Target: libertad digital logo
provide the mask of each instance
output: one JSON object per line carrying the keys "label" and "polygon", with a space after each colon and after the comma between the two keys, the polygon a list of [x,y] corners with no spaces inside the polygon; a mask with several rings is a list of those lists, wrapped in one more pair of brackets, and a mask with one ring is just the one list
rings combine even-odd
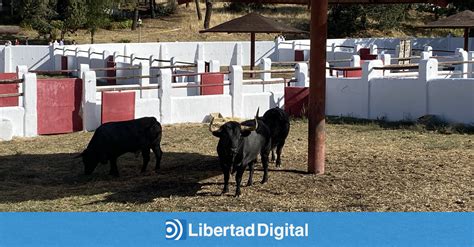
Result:
{"label": "libertad digital logo", "polygon": [[255,237],[260,238],[272,238],[276,240],[282,240],[286,238],[305,238],[309,237],[309,226],[307,222],[301,225],[297,225],[290,223],[275,224],[273,223],[254,223],[242,225],[231,224],[227,225],[212,225],[205,223],[199,223],[195,224],[191,223],[187,224],[185,220],[172,219],[166,221],[166,232],[165,237],[169,240],[183,240],[187,238],[218,238],[222,237],[241,238],[251,238]]}
{"label": "libertad digital logo", "polygon": [[165,225],[165,229],[166,233],[165,234],[165,238],[168,240],[181,240],[186,239],[186,234],[185,230],[186,222],[185,220],[175,219],[169,219],[171,220],[166,220]]}

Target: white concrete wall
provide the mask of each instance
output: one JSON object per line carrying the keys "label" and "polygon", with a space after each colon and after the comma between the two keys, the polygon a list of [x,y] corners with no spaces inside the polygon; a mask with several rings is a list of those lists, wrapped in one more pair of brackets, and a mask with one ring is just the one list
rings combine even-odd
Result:
{"label": "white concrete wall", "polygon": [[368,114],[369,104],[369,83],[365,80],[353,78],[334,78],[327,78],[326,91],[326,114],[334,116],[345,116],[359,118],[369,118]]}
{"label": "white concrete wall", "polygon": [[36,70],[53,70],[53,65],[50,61],[50,51],[49,46],[11,46],[12,52],[11,62],[12,64],[12,70],[9,72],[15,72],[17,65],[26,65],[29,69]]}
{"label": "white concrete wall", "polygon": [[4,67],[5,63],[5,59],[4,50],[5,46],[0,46],[0,73],[5,73]]}
{"label": "white concrete wall", "polygon": [[[13,72],[17,65],[27,65],[31,69],[51,70],[59,68],[59,57],[63,55],[76,57],[76,50],[81,51],[77,55],[86,59],[92,67],[101,66],[100,55],[94,54],[89,58],[87,53],[90,48],[99,53],[106,51],[111,54],[115,52],[122,55],[128,55],[133,54],[137,57],[146,57],[154,56],[161,59],[169,59],[174,56],[177,60],[191,62],[197,59],[208,60],[218,60],[224,66],[235,64],[249,65],[250,55],[250,42],[230,42],[168,42],[152,43],[106,44],[54,46],[10,46],[12,54],[8,56],[8,61],[5,60],[4,46],[0,46],[0,72]],[[338,47],[332,49],[332,45],[336,46],[340,45],[358,47],[368,47],[374,44],[379,47],[378,52],[382,52],[384,47],[395,49],[399,42],[398,38],[361,38],[359,39],[329,39],[327,43],[328,60],[350,58],[357,50]],[[270,58],[274,61],[294,61],[294,49],[309,51],[309,40],[296,40],[277,43],[273,41],[256,41],[256,64],[263,58]],[[436,50],[453,50],[463,46],[463,40],[460,36],[455,38],[423,38],[411,39],[413,48],[422,48],[428,44]],[[80,63],[74,57],[69,63],[71,69],[75,69]],[[474,50],[474,38],[470,38],[470,50]],[[434,52],[434,55],[449,55],[452,53]],[[394,50],[386,50],[385,53],[395,54]],[[4,70],[7,64],[9,69]],[[304,56],[308,57],[309,52]],[[239,54],[235,53],[239,50]]]}
{"label": "white concrete wall", "polygon": [[11,121],[13,129],[13,136],[24,136],[24,118],[25,112],[23,107],[0,107],[0,119],[6,119]]}
{"label": "white concrete wall", "polygon": [[385,119],[389,121],[397,121],[404,120],[413,121],[427,113],[426,97],[427,85],[426,81],[414,79],[374,79],[370,81],[369,115],[369,119]]}
{"label": "white concrete wall", "polygon": [[260,116],[262,116],[264,112],[271,108],[272,105],[271,94],[272,93],[266,92],[262,93],[244,94],[243,95],[243,118],[250,119],[254,117],[256,113],[258,108],[260,108]]}
{"label": "white concrete wall", "polygon": [[[139,118],[148,116],[152,116],[158,119],[160,118],[160,99],[156,98],[144,99],[139,98],[137,94],[136,93],[135,108],[135,118]],[[157,91],[156,94],[157,96]]]}
{"label": "white concrete wall", "polygon": [[200,123],[204,121],[206,117],[211,113],[218,112],[225,116],[232,116],[232,97],[229,95],[211,95],[209,96],[199,96],[177,97],[171,97],[171,113],[172,111],[171,122],[174,123],[179,123],[194,122]]}
{"label": "white concrete wall", "polygon": [[468,123],[474,125],[474,79],[452,79],[448,80],[436,79],[428,82],[428,114],[438,115],[450,122],[463,123]]}

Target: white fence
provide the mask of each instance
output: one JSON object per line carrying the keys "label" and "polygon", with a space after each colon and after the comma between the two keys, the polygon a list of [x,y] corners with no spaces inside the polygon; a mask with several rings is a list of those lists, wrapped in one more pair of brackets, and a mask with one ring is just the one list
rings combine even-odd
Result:
{"label": "white fence", "polygon": [[[69,46],[0,46],[0,73],[13,72],[18,65],[26,65],[32,69],[46,70],[61,69],[61,56],[68,56],[69,69],[78,69],[80,64],[87,63],[93,67],[102,67],[104,58],[110,55],[130,56],[168,60],[173,57],[178,61],[213,60],[220,61],[222,66],[235,65],[250,65],[250,42],[164,42],[161,43],[102,44]],[[396,50],[400,40],[395,38],[365,38],[363,39],[330,39],[327,43],[328,60],[346,59],[357,53],[360,48],[374,45],[378,47],[373,53],[381,53],[396,54]],[[295,50],[304,50],[306,61],[309,57],[309,40],[282,41],[278,39],[274,41],[262,41],[256,42],[256,63],[265,58],[269,58],[274,61],[295,61]],[[432,46],[434,50],[444,50],[453,51],[463,45],[463,38],[418,38],[412,40],[412,48],[422,48],[426,46]],[[123,57],[115,61],[130,63],[129,59]],[[474,38],[470,40],[470,50],[474,50]],[[442,52],[435,52],[435,55],[448,55]]]}
{"label": "white fence", "polygon": [[[16,70],[16,64],[26,64],[29,69],[54,70],[58,67],[62,55],[68,55],[70,69],[78,68],[77,75],[83,77],[84,89],[82,111],[85,129],[94,130],[101,121],[101,94],[97,92],[97,77],[103,77],[107,74],[103,71],[94,72],[89,70],[105,67],[105,59],[111,55],[119,67],[136,66],[136,70],[117,71],[117,76],[139,76],[160,75],[159,77],[117,81],[126,89],[127,84],[156,85],[159,89],[136,90],[135,117],[154,116],[163,123],[202,122],[210,112],[219,112],[225,116],[251,118],[259,106],[261,111],[277,106],[284,107],[284,84],[247,84],[243,77],[242,65],[248,64],[245,54],[246,42],[222,42],[220,49],[214,49],[217,43],[177,43],[141,44],[140,50],[132,44],[95,45],[91,47],[58,47],[18,46],[0,47],[0,68],[7,72]],[[420,61],[416,69],[391,71],[386,67],[397,63],[389,53],[381,54],[380,59],[359,64],[360,58],[353,53],[361,42],[372,42],[372,53],[380,51],[377,47],[397,44],[395,40],[389,40],[384,43],[378,39],[364,40],[334,40],[328,51],[348,59],[347,64],[354,67],[361,67],[362,72],[361,77],[345,78],[327,75],[326,114],[330,115],[374,119],[386,119],[390,121],[405,120],[413,120],[424,115],[433,114],[443,117],[450,122],[457,123],[474,124],[474,52],[468,53],[459,49],[448,58],[438,57],[427,47],[420,57],[412,61]],[[2,121],[0,139],[6,130],[3,126],[12,126],[6,136],[34,136],[37,132],[36,95],[36,76],[30,73],[24,74],[28,69],[19,66],[19,78],[24,78],[23,88],[24,94],[20,99],[20,107],[0,107],[0,119],[10,120],[10,125]],[[176,65],[176,61],[183,61],[195,64],[186,71],[200,73],[204,72],[204,60],[210,62],[211,72],[220,71],[221,65],[238,64],[230,66],[230,72],[225,78],[224,94],[220,95],[199,95],[198,87],[176,88],[177,86],[200,85],[199,78],[191,76],[177,82],[172,82],[171,70],[155,67],[159,66]],[[259,56],[260,70],[270,71],[272,64],[269,56],[281,60],[293,61],[291,53],[286,54],[286,41],[279,41],[277,45],[273,42],[263,42],[256,48],[262,50]],[[308,65],[303,62],[295,65],[294,79],[296,86],[309,86]],[[456,39],[441,39],[437,41],[420,39],[418,43],[436,43],[439,49],[449,49]],[[275,80],[270,72],[262,72],[259,79],[268,82]],[[450,71],[445,70],[445,61],[455,62]],[[295,43],[288,49],[292,51],[306,47]],[[345,46],[356,45],[352,50]],[[209,60],[216,57],[223,60]],[[231,52],[220,52],[226,49]]]}

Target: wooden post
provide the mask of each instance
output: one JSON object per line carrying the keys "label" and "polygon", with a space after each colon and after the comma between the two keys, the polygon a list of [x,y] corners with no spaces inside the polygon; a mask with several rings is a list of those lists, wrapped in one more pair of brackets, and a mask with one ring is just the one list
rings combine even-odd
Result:
{"label": "wooden post", "polygon": [[464,31],[464,49],[465,51],[469,51],[469,28],[465,28]]}
{"label": "wooden post", "polygon": [[311,40],[310,69],[309,107],[308,154],[308,173],[323,174],[325,165],[325,110],[326,74],[326,53],[327,31],[327,22],[328,0],[311,0],[311,25],[310,36]]}
{"label": "wooden post", "polygon": [[250,66],[250,70],[253,70],[255,65],[255,33],[251,33],[251,47]]}
{"label": "wooden post", "polygon": [[211,0],[206,0],[206,9],[204,23],[204,28],[207,29],[209,28],[212,12],[212,10],[213,4]]}
{"label": "wooden post", "polygon": [[199,3],[199,0],[195,0],[195,4],[198,18],[198,20],[202,20],[202,16]]}

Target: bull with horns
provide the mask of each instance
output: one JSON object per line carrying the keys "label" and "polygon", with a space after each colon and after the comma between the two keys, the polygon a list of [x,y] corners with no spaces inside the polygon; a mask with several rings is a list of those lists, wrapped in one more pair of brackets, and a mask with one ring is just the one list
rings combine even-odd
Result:
{"label": "bull with horns", "polygon": [[[219,138],[217,149],[219,160],[224,176],[224,187],[222,193],[224,194],[228,192],[228,186],[230,174],[236,173],[236,190],[235,197],[241,194],[240,186],[243,174],[248,165],[250,173],[247,186],[251,186],[253,182],[254,163],[260,153],[264,171],[264,175],[261,184],[267,182],[268,178],[268,170],[269,154],[271,150],[271,134],[267,125],[256,117],[254,119],[245,121],[241,123],[233,121],[229,121],[219,127],[213,126],[213,119],[210,124],[209,129],[213,135]],[[258,109],[257,114],[258,117]]]}

